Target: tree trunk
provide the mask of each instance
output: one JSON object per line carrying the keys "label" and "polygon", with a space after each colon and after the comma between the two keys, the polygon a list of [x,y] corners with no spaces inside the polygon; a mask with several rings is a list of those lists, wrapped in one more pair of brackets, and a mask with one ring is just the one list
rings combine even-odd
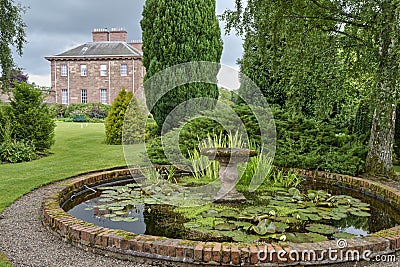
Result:
{"label": "tree trunk", "polygon": [[[394,6],[390,4],[382,6],[383,14],[387,18],[383,21],[391,22],[381,26],[381,32],[379,38],[379,53],[378,88],[376,96],[376,104],[374,112],[371,130],[371,134],[369,144],[369,149],[366,161],[366,169],[367,173],[374,175],[393,176],[393,170],[392,156],[394,141],[396,114],[396,98],[397,94],[396,90],[398,71],[397,53],[396,49],[397,43],[397,35],[395,23],[397,19]],[[389,1],[385,3],[391,3]]]}
{"label": "tree trunk", "polygon": [[[366,170],[368,174],[375,175],[392,176],[393,174],[392,154],[393,150],[395,128],[396,108],[394,97],[391,97],[390,86],[385,88],[380,88],[380,94],[382,96],[378,99],[373,118],[368,153],[366,161]],[[382,84],[381,87],[386,86]]]}

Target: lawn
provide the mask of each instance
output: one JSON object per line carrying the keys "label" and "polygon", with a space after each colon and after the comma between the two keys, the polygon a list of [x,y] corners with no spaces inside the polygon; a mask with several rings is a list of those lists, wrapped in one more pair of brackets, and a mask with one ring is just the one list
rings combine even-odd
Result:
{"label": "lawn", "polygon": [[6,255],[5,255],[0,252],[0,267],[10,267],[12,266],[7,259]]}
{"label": "lawn", "polygon": [[[104,124],[69,123],[59,122],[56,128],[56,141],[51,150],[52,155],[30,162],[15,164],[8,164],[0,165],[0,212],[20,197],[36,188],[54,181],[61,180],[84,172],[126,165],[123,153],[122,146],[111,146],[104,143],[105,136],[104,129]],[[141,146],[138,146],[138,156],[141,151]]]}
{"label": "lawn", "polygon": [[[104,142],[105,137],[104,124],[68,123],[58,122],[56,129],[56,141],[51,150],[51,155],[35,161],[16,164],[8,164],[0,165],[0,212],[23,195],[43,185],[60,180],[85,172],[125,165],[122,146],[116,146],[106,145]],[[6,256],[0,252],[0,267],[7,267],[11,266],[8,262]],[[141,146],[137,146],[138,152],[138,162],[139,160],[139,155],[142,150]]]}

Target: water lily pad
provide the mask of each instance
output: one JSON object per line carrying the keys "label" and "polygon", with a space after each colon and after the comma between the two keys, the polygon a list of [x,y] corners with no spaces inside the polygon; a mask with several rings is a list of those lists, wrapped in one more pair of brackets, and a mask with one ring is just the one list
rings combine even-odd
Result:
{"label": "water lily pad", "polygon": [[144,203],[150,205],[157,204],[158,202],[156,199],[152,198],[146,198],[145,200],[144,198]]}
{"label": "water lily pad", "polygon": [[253,224],[249,222],[243,221],[235,221],[231,220],[227,222],[235,225],[237,225],[235,226],[239,228],[240,227],[246,230],[252,226]]}
{"label": "water lily pad", "polygon": [[307,243],[312,242],[312,237],[304,233],[287,233],[286,236],[286,240],[290,242],[297,243]]}
{"label": "water lily pad", "polygon": [[221,223],[214,226],[215,231],[216,230],[223,231],[231,231],[237,228],[234,224],[228,223]]}
{"label": "water lily pad", "polygon": [[209,217],[215,217],[219,216],[218,211],[211,209],[210,210],[203,212],[202,215],[204,218]]}
{"label": "water lily pad", "polygon": [[296,213],[292,214],[293,217],[299,220],[306,221],[309,219],[306,213],[298,212],[300,213]]}
{"label": "water lily pad", "polygon": [[333,233],[333,237],[335,237],[337,239],[347,239],[355,237],[355,235],[353,234],[348,233],[344,232],[339,232],[334,234]]}
{"label": "water lily pad", "polygon": [[307,225],[306,228],[308,231],[321,234],[325,234],[329,235],[338,232],[338,230],[336,227],[328,225],[322,224],[309,224],[311,225]]}
{"label": "water lily pad", "polygon": [[120,211],[116,211],[115,214],[118,215],[123,215],[127,214],[127,212],[122,210],[118,210]]}
{"label": "water lily pad", "polygon": [[88,207],[83,210],[88,211],[90,211],[94,209],[92,207]]}
{"label": "water lily pad", "polygon": [[361,211],[351,211],[350,213],[353,215],[361,217],[367,217],[371,216],[371,214],[367,212],[363,211],[359,210]]}
{"label": "water lily pad", "polygon": [[127,217],[129,218],[124,218],[123,221],[126,222],[135,222],[139,220],[139,218],[135,217]]}
{"label": "water lily pad", "polygon": [[288,224],[281,222],[274,222],[275,228],[276,226],[276,231],[279,232],[283,232],[290,227]]}
{"label": "water lily pad", "polygon": [[114,207],[109,207],[109,210],[115,211],[119,211],[124,209],[124,207],[120,206],[112,206]]}
{"label": "water lily pad", "polygon": [[312,238],[312,242],[319,242],[328,240],[329,239],[325,236],[317,233],[306,233],[306,235],[311,237]]}
{"label": "water lily pad", "polygon": [[110,202],[114,201],[114,198],[101,198],[100,197],[99,202]]}
{"label": "water lily pad", "polygon": [[[268,220],[264,219],[256,226],[253,226],[251,229],[256,233],[260,235],[264,235],[268,233],[272,234],[275,233],[279,230],[276,224],[277,223],[272,222]],[[284,225],[283,222],[281,226],[284,228],[285,223]]]}
{"label": "water lily pad", "polygon": [[236,218],[240,215],[239,214],[237,211],[230,209],[226,209],[228,210],[223,210],[223,211],[219,213],[221,217],[232,218]]}
{"label": "water lily pad", "polygon": [[233,241],[237,242],[250,243],[257,242],[260,238],[258,236],[242,233],[243,234],[239,234],[235,235],[232,237]]}
{"label": "water lily pad", "polygon": [[260,235],[265,235],[267,232],[267,220],[261,220],[263,221],[259,222],[257,226],[252,226],[251,229],[256,233]]}
{"label": "water lily pad", "polygon": [[111,221],[115,222],[119,222],[124,220],[124,218],[122,217],[113,217],[112,216]]}
{"label": "water lily pad", "polygon": [[133,188],[138,188],[141,186],[139,184],[133,183],[129,183],[131,184],[127,184],[126,187]]}
{"label": "water lily pad", "polygon": [[278,218],[274,218],[274,220],[279,221],[284,223],[293,224],[298,222],[298,219],[297,219],[293,217],[276,217]]}
{"label": "water lily pad", "polygon": [[319,215],[315,214],[307,214],[307,216],[310,220],[314,221],[318,221],[322,219]]}
{"label": "water lily pad", "polygon": [[103,217],[108,218],[112,218],[118,216],[115,214],[106,214],[104,215],[103,216]]}

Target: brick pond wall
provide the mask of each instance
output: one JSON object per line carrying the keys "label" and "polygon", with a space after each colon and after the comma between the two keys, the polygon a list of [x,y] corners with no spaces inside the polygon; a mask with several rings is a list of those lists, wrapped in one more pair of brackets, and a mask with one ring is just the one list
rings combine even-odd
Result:
{"label": "brick pond wall", "polygon": [[[338,242],[334,240],[312,243],[285,243],[283,247],[276,243],[238,243],[232,242],[226,243],[193,241],[167,238],[158,236],[141,235],[100,227],[73,217],[60,208],[60,204],[67,200],[75,192],[81,190],[84,185],[93,185],[118,179],[127,175],[140,176],[140,169],[122,169],[82,175],[69,180],[53,192],[49,192],[49,197],[42,203],[42,218],[44,226],[65,241],[90,252],[110,255],[119,258],[141,263],[145,262],[167,266],[214,266],[218,265],[231,266],[280,266],[298,264],[305,265],[329,263],[338,263],[346,261],[355,253],[362,255],[367,251],[371,252],[369,258],[379,255],[391,253],[400,249],[400,226],[381,231],[365,237],[359,237],[343,240],[346,244],[342,249],[338,248]],[[400,190],[395,187],[366,179],[331,173],[297,170],[303,177],[326,183],[339,183],[369,194],[379,196],[396,207],[400,207]],[[330,249],[334,249],[339,256],[335,261],[326,253]],[[269,252],[268,257],[264,257],[265,251]]]}

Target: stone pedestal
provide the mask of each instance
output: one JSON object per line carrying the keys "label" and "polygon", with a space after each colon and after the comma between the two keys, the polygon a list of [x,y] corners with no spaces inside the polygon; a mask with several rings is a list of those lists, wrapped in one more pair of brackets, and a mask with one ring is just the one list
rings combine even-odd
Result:
{"label": "stone pedestal", "polygon": [[247,162],[248,158],[256,155],[256,151],[247,149],[229,148],[211,148],[209,149],[205,149],[201,151],[201,154],[207,156],[211,160],[216,160],[220,163],[219,178],[221,182],[221,188],[213,198],[215,202],[245,202],[246,200],[245,196],[241,193],[236,190],[235,186],[238,179],[238,175],[237,164],[241,162]]}

